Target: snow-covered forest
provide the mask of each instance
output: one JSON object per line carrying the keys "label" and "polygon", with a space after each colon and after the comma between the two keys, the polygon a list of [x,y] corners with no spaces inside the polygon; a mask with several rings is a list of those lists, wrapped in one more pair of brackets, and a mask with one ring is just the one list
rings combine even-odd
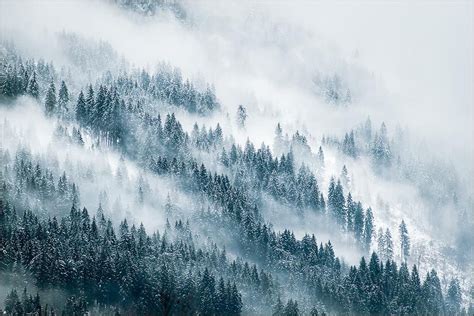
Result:
{"label": "snow-covered forest", "polygon": [[282,2],[151,0],[16,1],[0,0],[0,314],[14,315],[474,315],[474,174],[472,1],[442,2]]}

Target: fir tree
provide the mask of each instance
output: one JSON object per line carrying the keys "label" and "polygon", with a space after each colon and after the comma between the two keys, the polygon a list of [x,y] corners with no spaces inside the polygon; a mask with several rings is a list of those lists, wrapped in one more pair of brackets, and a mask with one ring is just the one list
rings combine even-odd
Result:
{"label": "fir tree", "polygon": [[39,86],[37,82],[36,76],[36,72],[34,71],[32,76],[28,84],[27,93],[31,96],[36,99],[39,99]]}
{"label": "fir tree", "polygon": [[456,315],[460,312],[462,300],[461,294],[461,290],[458,279],[452,279],[449,285],[446,297],[446,303],[447,311],[449,315]]}
{"label": "fir tree", "polygon": [[83,91],[81,90],[78,97],[76,108],[76,117],[77,121],[83,124],[87,121],[88,111],[86,101],[84,97]]}
{"label": "fir tree", "polygon": [[246,108],[242,105],[239,105],[237,111],[237,122],[238,126],[242,128],[246,126],[245,125],[247,117],[247,112]]}
{"label": "fir tree", "polygon": [[393,242],[391,234],[389,229],[387,228],[385,232],[384,238],[385,240],[385,252],[386,260],[393,260]]}
{"label": "fir tree", "polygon": [[323,150],[321,146],[319,146],[318,153],[318,159],[321,166],[324,166],[324,154]]}
{"label": "fir tree", "polygon": [[374,231],[373,217],[371,208],[369,207],[366,212],[365,216],[364,225],[364,247],[366,251],[369,251],[372,242],[372,238]]}
{"label": "fir tree", "polygon": [[410,254],[410,240],[405,222],[402,220],[401,224],[399,226],[400,243],[401,257],[402,260],[405,261],[407,260]]}
{"label": "fir tree", "polygon": [[51,81],[50,85],[46,94],[45,103],[45,109],[47,116],[51,116],[55,113],[56,109],[57,100],[56,99],[56,91],[55,86],[53,81]]}
{"label": "fir tree", "polygon": [[59,90],[58,99],[58,105],[59,111],[63,112],[64,113],[68,111],[67,105],[69,101],[69,94],[68,89],[65,82],[63,81],[62,80],[61,85]]}
{"label": "fir tree", "polygon": [[277,301],[273,309],[273,316],[281,316],[285,315],[285,307],[282,302],[280,296],[278,296]]}
{"label": "fir tree", "polygon": [[361,245],[363,244],[364,228],[364,211],[361,203],[359,202],[358,202],[355,207],[353,223],[354,227],[354,234],[356,239]]}

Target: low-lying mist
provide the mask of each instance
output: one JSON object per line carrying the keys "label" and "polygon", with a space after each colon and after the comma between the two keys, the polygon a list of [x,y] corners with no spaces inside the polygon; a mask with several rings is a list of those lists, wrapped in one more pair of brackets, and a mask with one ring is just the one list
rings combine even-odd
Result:
{"label": "low-lying mist", "polygon": [[[161,104],[150,104],[164,117],[169,112],[175,112],[185,131],[191,135],[194,123],[214,128],[218,123],[222,127],[225,147],[235,143],[244,147],[248,140],[258,147],[265,142],[276,156],[290,150],[297,153],[295,171],[304,163],[316,176],[320,191],[327,195],[331,177],[339,178],[345,165],[350,182],[344,184],[344,192],[374,211],[375,230],[389,228],[393,235],[395,260],[402,262],[398,229],[402,220],[407,224],[412,244],[412,255],[407,263],[417,264],[422,275],[435,267],[443,277],[443,285],[453,276],[459,277],[464,295],[472,285],[472,263],[459,260],[460,253],[473,251],[462,248],[474,242],[473,228],[474,148],[472,74],[472,3],[467,1],[448,4],[417,2],[377,3],[268,2],[231,1],[223,3],[182,0],[187,18],[179,18],[166,10],[149,17],[125,10],[107,1],[94,0],[62,2],[25,0],[0,2],[0,42],[13,42],[21,57],[53,61],[62,77],[70,79],[71,104],[76,105],[79,90],[107,76],[144,69],[153,73],[161,62],[176,67],[199,88],[210,83],[221,107],[205,116]],[[65,171],[69,181],[78,184],[81,204],[94,215],[99,206],[118,223],[125,217],[133,219],[137,227],[142,221],[149,232],[166,229],[167,217],[186,219],[197,215],[196,196],[180,189],[172,178],[156,175],[110,147],[97,145],[90,135],[85,134],[83,147],[63,140],[57,135],[61,123],[71,132],[76,122],[62,123],[43,114],[43,104],[28,97],[21,97],[8,106],[0,107],[1,148],[13,157],[18,149],[27,148],[35,161],[55,172],[55,182]],[[349,264],[357,264],[364,253],[354,246],[353,238],[335,229],[327,217],[307,212],[302,217],[290,206],[265,195],[261,202],[263,220],[279,231],[290,228],[298,238],[314,233],[320,243],[331,240],[342,259]],[[393,157],[394,165],[398,163],[416,176],[398,177],[393,170],[384,174],[376,171],[368,155],[352,158],[322,141],[323,136],[343,137],[369,117],[378,125],[387,123],[390,144],[401,157]],[[306,137],[309,151],[303,154],[293,147],[282,150],[276,148],[275,133],[278,122],[287,136],[297,132]],[[192,149],[190,155],[206,165],[207,171],[228,174],[233,180],[237,177],[219,163],[218,152]],[[442,203],[432,196],[444,189],[442,176],[434,177],[436,173],[449,176],[457,193]],[[319,146],[324,150],[324,167],[317,163]],[[239,247],[228,247],[230,256],[240,256]],[[457,241],[459,230],[467,236],[463,245]],[[245,120],[241,121],[238,112],[239,104],[245,111]],[[403,142],[396,144],[399,130],[404,132]],[[208,227],[197,233],[205,241]],[[174,216],[164,212],[173,203]],[[233,240],[216,240],[221,247]],[[459,223],[463,213],[467,223]],[[371,250],[378,250],[374,241]]]}

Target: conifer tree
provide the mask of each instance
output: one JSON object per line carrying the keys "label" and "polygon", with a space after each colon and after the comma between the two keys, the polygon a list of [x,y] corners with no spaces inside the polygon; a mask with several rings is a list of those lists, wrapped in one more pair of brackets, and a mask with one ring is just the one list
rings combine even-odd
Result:
{"label": "conifer tree", "polygon": [[321,146],[319,146],[318,153],[318,159],[321,166],[324,166],[324,154],[323,150]]}
{"label": "conifer tree", "polygon": [[76,117],[77,121],[83,124],[86,122],[88,113],[86,101],[84,97],[83,91],[81,90],[78,97],[76,108]]}
{"label": "conifer tree", "polygon": [[346,201],[346,211],[347,221],[346,219],[347,225],[347,231],[352,232],[354,232],[355,227],[354,226],[354,222],[356,210],[356,203],[353,201],[351,193],[349,191]]}
{"label": "conifer tree", "polygon": [[67,107],[68,101],[69,103],[69,98],[70,98],[68,89],[65,82],[63,81],[62,80],[58,95],[58,107],[60,112],[63,113],[67,112],[68,108]]}
{"label": "conifer tree", "polygon": [[387,260],[385,236],[384,232],[382,228],[379,228],[378,232],[377,233],[377,249],[383,262],[384,262]]}
{"label": "conifer tree", "polygon": [[364,211],[361,203],[359,202],[358,202],[355,207],[353,223],[354,227],[354,234],[356,239],[360,244],[364,244],[365,242],[364,240],[363,242],[364,232],[364,222],[365,224],[364,217]]}
{"label": "conifer tree", "polygon": [[405,222],[404,223],[404,219],[399,226],[400,243],[401,257],[402,260],[405,261],[407,260],[410,254],[410,240]]}
{"label": "conifer tree", "polygon": [[45,103],[45,109],[47,116],[51,116],[55,113],[56,109],[57,102],[56,95],[56,91],[55,86],[53,81],[51,81],[50,85],[46,94]]}
{"label": "conifer tree", "polygon": [[37,82],[36,75],[36,71],[34,71],[32,76],[28,84],[27,91],[27,93],[31,96],[36,99],[39,99],[39,86]]}
{"label": "conifer tree", "polygon": [[282,302],[280,296],[278,296],[277,301],[273,309],[273,316],[284,316],[285,314],[285,307]]}
{"label": "conifer tree", "polygon": [[384,238],[385,240],[385,250],[386,260],[393,260],[393,250],[394,252],[393,246],[393,242],[390,230],[387,228],[385,232]]}
{"label": "conifer tree", "polygon": [[239,105],[237,111],[237,120],[238,126],[242,128],[246,126],[245,125],[247,117],[247,112],[246,108],[242,105]]}
{"label": "conifer tree", "polygon": [[86,110],[87,108],[84,124],[89,127],[92,127],[93,120],[93,116],[95,111],[95,94],[92,85],[89,85],[89,86],[86,99]]}
{"label": "conifer tree", "polygon": [[278,155],[281,154],[284,149],[283,134],[283,132],[280,123],[278,123],[276,128],[275,129],[274,146],[274,150]]}
{"label": "conifer tree", "polygon": [[371,208],[369,207],[366,211],[364,223],[364,247],[367,252],[370,248],[372,242],[372,238],[374,231],[373,216]]}
{"label": "conifer tree", "polygon": [[458,279],[452,279],[449,285],[446,297],[446,301],[447,311],[449,315],[457,315],[459,312],[461,308],[462,299],[461,294],[461,290]]}

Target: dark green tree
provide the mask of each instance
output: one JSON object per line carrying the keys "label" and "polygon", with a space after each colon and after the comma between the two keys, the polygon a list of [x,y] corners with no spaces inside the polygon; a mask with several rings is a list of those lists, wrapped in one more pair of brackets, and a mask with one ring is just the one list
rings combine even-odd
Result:
{"label": "dark green tree", "polygon": [[48,116],[52,116],[56,111],[57,102],[56,95],[56,91],[55,86],[53,81],[51,81],[50,85],[47,91],[45,101],[45,109],[46,113]]}

